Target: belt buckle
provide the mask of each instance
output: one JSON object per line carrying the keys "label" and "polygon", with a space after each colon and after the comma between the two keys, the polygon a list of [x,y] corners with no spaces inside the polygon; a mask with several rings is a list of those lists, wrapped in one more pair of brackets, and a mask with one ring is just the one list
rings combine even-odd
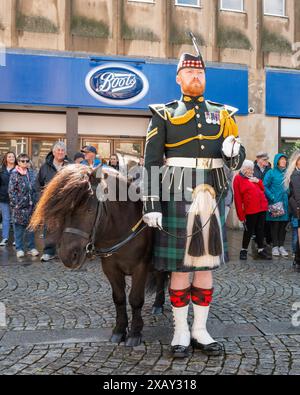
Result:
{"label": "belt buckle", "polygon": [[204,169],[204,170],[209,169],[209,167],[211,164],[211,159],[207,158],[197,158],[197,168]]}

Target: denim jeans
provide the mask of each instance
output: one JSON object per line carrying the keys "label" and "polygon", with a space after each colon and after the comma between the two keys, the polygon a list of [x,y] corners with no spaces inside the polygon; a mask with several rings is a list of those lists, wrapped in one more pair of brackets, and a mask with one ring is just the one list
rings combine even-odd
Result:
{"label": "denim jeans", "polygon": [[22,225],[16,224],[14,224],[15,241],[16,245],[16,250],[19,251],[24,251],[25,249],[25,245],[24,240],[25,242],[27,238],[27,245],[29,250],[35,249],[35,243],[34,232],[30,232],[26,230],[27,227]]}
{"label": "denim jeans", "polygon": [[10,207],[8,203],[1,203],[0,201],[0,211],[2,214],[2,238],[5,239],[9,239],[10,221]]}

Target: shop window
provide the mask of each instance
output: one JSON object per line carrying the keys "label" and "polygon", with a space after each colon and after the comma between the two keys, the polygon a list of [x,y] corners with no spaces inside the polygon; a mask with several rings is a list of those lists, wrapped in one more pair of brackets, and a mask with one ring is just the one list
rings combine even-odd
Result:
{"label": "shop window", "polygon": [[104,140],[91,138],[89,139],[82,139],[82,146],[88,145],[96,148],[98,153],[98,157],[107,162],[112,154],[117,153],[120,159],[123,164],[136,164],[139,160],[139,158],[143,155],[144,149],[144,139],[130,140],[132,139],[123,139],[109,138]]}
{"label": "shop window", "polygon": [[17,157],[19,154],[23,153],[27,153],[28,155],[28,142],[26,138],[15,138],[9,139],[1,138],[0,145],[0,157],[3,158],[4,154],[10,151],[15,153]]}
{"label": "shop window", "polygon": [[295,139],[282,139],[281,142],[280,152],[282,152],[286,154],[289,158],[296,150],[300,150],[300,141]]}
{"label": "shop window", "polygon": [[115,144],[115,152],[121,157],[121,161],[122,163],[127,165],[129,168],[133,166],[137,163],[138,163],[139,159],[143,154],[143,141],[139,140],[135,141],[121,140],[116,140],[114,146]]}
{"label": "shop window", "polygon": [[44,163],[47,156],[51,151],[53,147],[55,141],[53,140],[34,140],[34,138],[31,142],[31,153],[32,161],[34,168],[39,169]]}
{"label": "shop window", "polygon": [[84,146],[92,146],[96,148],[98,153],[98,157],[105,161],[108,161],[112,153],[112,142],[109,140],[101,140],[96,141],[91,139],[92,140],[84,140],[83,143]]}

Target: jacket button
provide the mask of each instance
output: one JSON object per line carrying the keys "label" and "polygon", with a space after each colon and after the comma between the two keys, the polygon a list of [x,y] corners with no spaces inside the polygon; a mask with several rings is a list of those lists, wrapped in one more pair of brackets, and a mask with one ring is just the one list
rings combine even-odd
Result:
{"label": "jacket button", "polygon": [[200,122],[198,125],[198,128],[202,128],[202,124]]}
{"label": "jacket button", "polygon": [[203,144],[201,147],[202,150],[205,150],[205,146]]}
{"label": "jacket button", "polygon": [[200,114],[198,114],[195,116],[199,119],[200,118]]}

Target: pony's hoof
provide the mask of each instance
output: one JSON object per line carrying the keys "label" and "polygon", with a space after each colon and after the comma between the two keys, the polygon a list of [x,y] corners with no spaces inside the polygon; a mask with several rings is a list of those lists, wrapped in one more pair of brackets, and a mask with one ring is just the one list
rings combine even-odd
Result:
{"label": "pony's hoof", "polygon": [[137,347],[141,345],[142,341],[142,336],[137,336],[133,337],[128,337],[128,339],[126,341],[125,346],[128,347]]}
{"label": "pony's hoof", "polygon": [[152,311],[152,315],[159,316],[157,315],[162,315],[164,311],[164,308],[162,306],[160,307],[153,306]]}
{"label": "pony's hoof", "polygon": [[110,340],[111,343],[116,344],[121,344],[119,343],[125,342],[126,338],[126,333],[122,333],[118,334],[113,334]]}

